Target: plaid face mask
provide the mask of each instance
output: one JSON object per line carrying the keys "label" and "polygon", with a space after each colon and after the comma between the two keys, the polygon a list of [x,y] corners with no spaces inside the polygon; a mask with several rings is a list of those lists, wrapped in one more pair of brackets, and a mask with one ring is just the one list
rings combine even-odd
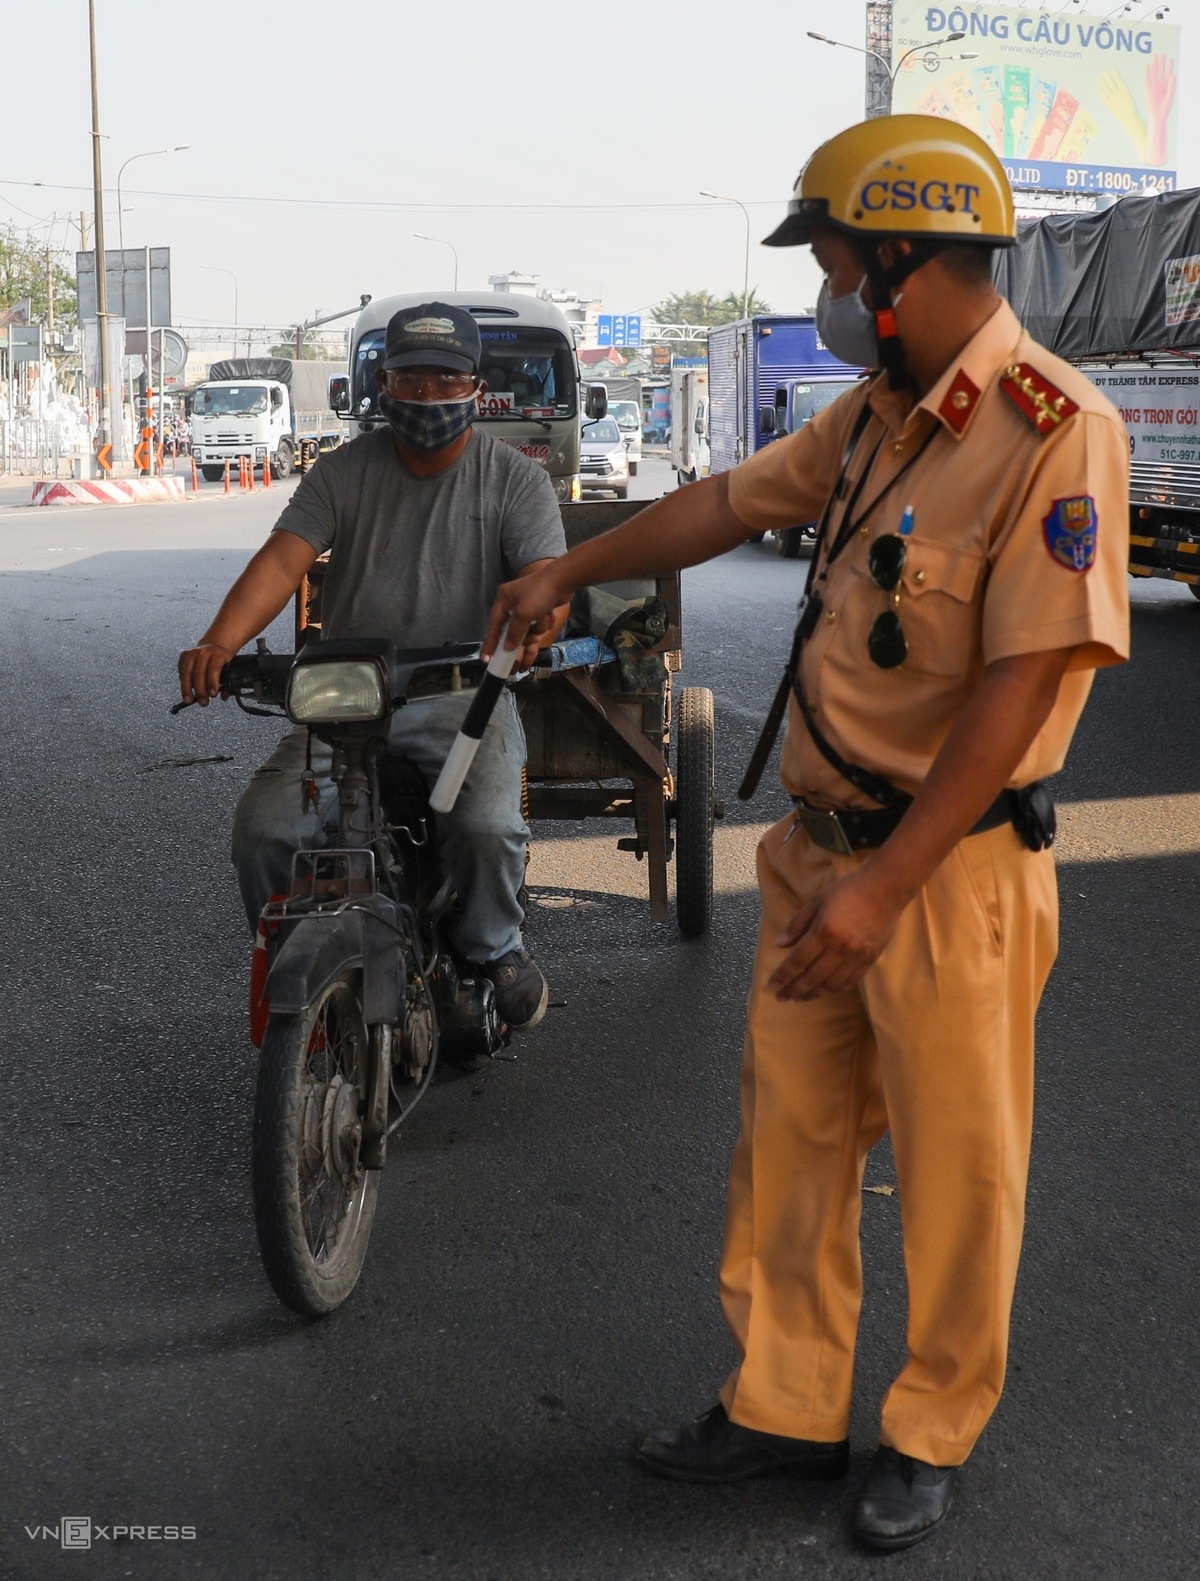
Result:
{"label": "plaid face mask", "polygon": [[435,452],[451,444],[469,429],[477,416],[478,408],[476,395],[448,402],[433,402],[398,400],[381,391],[378,401],[379,410],[399,439],[413,450],[425,453]]}

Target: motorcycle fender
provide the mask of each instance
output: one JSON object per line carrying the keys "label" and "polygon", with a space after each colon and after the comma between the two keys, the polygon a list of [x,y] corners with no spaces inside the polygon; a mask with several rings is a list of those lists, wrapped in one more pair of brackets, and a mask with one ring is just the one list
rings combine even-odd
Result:
{"label": "motorcycle fender", "polygon": [[[266,986],[272,1013],[300,1014],[334,981],[349,971],[361,971],[363,982],[362,1005],[366,1025],[395,1022],[403,988],[397,934],[375,916],[355,909],[332,917],[305,917],[294,927],[275,956]],[[390,920],[391,907],[380,897],[373,897],[372,910],[387,908]]]}
{"label": "motorcycle fender", "polygon": [[361,913],[351,913],[328,918],[303,917],[290,932],[277,952],[268,976],[266,990],[272,1014],[302,1014],[331,983],[348,971],[360,971],[363,963],[363,934]]}

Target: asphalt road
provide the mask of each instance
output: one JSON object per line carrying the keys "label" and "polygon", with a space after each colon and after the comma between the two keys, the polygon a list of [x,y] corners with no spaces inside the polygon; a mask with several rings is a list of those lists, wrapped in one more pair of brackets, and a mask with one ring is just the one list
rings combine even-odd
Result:
{"label": "asphalt road", "polygon": [[[226,849],[233,801],[278,728],[221,706],[169,717],[174,661],[270,525],[285,491],[159,507],[27,511],[0,494],[0,695],[5,718],[9,896],[0,930],[10,996],[3,1199],[0,1576],[297,1581],[694,1581],[902,1574],[959,1581],[1195,1576],[1197,1527],[1192,1473],[1198,1376],[1195,1267],[1197,1068],[1190,951],[1200,932],[1200,605],[1178,588],[1136,585],[1135,662],[1100,677],[1061,785],[1063,946],[1040,1021],[1040,1090],[1029,1218],[1006,1396],[967,1470],[952,1522],[926,1546],[886,1560],[858,1553],[847,1532],[852,1493],[874,1443],[876,1404],[901,1358],[905,1309],[895,1196],[863,1197],[867,1280],[849,1482],[814,1488],[783,1482],[707,1492],[644,1478],[627,1459],[632,1434],[704,1409],[732,1360],[714,1286],[754,908],[751,859],[756,828],[783,810],[777,788],[744,809],[732,796],[782,655],[804,567],[753,543],[685,577],[685,682],[716,691],[720,789],[731,808],[718,839],[718,914],[711,936],[691,943],[648,921],[643,871],[599,825],[538,830],[529,939],[564,1004],[507,1064],[434,1087],[388,1164],[365,1279],[340,1314],[309,1325],[277,1306],[260,1271],[249,1204],[248,1143],[254,1065],[243,1016],[249,955]],[[103,1527],[194,1527],[193,1538],[97,1536],[85,1554],[39,1532],[84,1515]],[[649,496],[665,486],[665,464],[647,460],[635,486]],[[870,1160],[868,1185],[893,1179],[886,1144]]]}

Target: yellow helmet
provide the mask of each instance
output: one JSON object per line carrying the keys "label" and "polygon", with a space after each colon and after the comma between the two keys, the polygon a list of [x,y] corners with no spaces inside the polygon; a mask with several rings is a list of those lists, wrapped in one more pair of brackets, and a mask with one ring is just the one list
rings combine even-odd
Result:
{"label": "yellow helmet", "polygon": [[786,218],[763,243],[772,246],[807,245],[814,226],[819,224],[865,239],[893,237],[1007,246],[1016,242],[1014,206],[1008,179],[997,157],[979,136],[954,121],[934,116],[904,114],[870,119],[853,126],[818,147],[798,177]]}

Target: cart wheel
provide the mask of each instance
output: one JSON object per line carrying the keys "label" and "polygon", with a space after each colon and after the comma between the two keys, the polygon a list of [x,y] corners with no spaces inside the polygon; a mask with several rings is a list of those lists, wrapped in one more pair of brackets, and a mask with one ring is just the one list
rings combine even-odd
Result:
{"label": "cart wheel", "polygon": [[713,693],[705,688],[684,688],[680,694],[677,724],[675,837],[676,852],[677,923],[682,934],[699,937],[708,930],[712,915],[715,742]]}

